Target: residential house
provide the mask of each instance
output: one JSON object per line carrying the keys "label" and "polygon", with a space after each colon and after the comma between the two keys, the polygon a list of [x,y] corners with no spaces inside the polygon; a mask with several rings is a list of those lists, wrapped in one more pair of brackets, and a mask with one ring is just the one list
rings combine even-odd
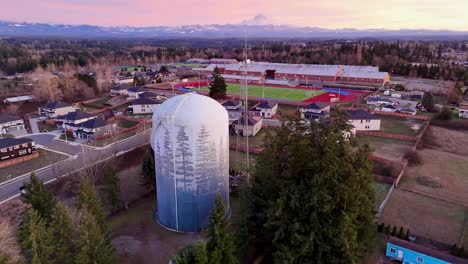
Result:
{"label": "residential house", "polygon": [[114,134],[116,129],[117,123],[110,123],[103,119],[99,118],[95,118],[78,124],[75,132],[74,133],[76,138],[84,139],[90,141],[94,140],[97,138],[105,136]]}
{"label": "residential house", "polygon": [[97,117],[95,116],[85,112],[79,111],[74,111],[76,112],[71,112],[65,115],[57,117],[56,120],[56,126],[60,128],[65,131],[68,130],[76,131],[78,128],[79,124],[89,120],[94,119]]}
{"label": "residential house", "polygon": [[139,98],[138,96],[143,93],[147,90],[141,87],[133,87],[128,89],[128,100],[134,100]]}
{"label": "residential house", "polygon": [[458,109],[458,116],[461,118],[468,118],[468,105],[460,105]]}
{"label": "residential house", "polygon": [[131,106],[128,107],[131,108],[133,112],[133,114],[149,114],[153,113],[156,109],[158,109],[162,102],[163,101],[155,100],[148,98],[143,97],[133,101]]}
{"label": "residential house", "polygon": [[19,96],[6,98],[2,101],[5,103],[17,103],[26,102],[30,102],[34,101],[34,97],[31,95],[22,95],[24,96]]}
{"label": "residential house", "polygon": [[406,114],[416,115],[417,113],[417,109],[409,107],[402,107],[404,108],[400,108],[399,107],[398,112]]}
{"label": "residential house", "polygon": [[244,118],[245,117],[241,117],[237,120],[232,123],[233,128],[236,133],[239,133],[243,136],[254,136],[261,130],[263,123],[263,119],[262,117],[254,116],[255,117],[249,116],[247,119],[247,123]]}
{"label": "residential house", "polygon": [[32,139],[28,138],[4,138],[0,140],[0,161],[10,160],[11,159],[35,153],[36,149],[35,143]]}
{"label": "residential house", "polygon": [[356,110],[350,110],[348,111],[349,117],[348,119],[351,125],[353,125],[357,132],[358,131],[377,131],[381,129],[381,119],[374,115],[364,110],[360,109]]}
{"label": "residential house", "polygon": [[74,106],[64,102],[60,101],[54,101],[56,102],[51,102],[38,108],[38,113],[41,117],[50,119],[51,118],[56,118],[56,117],[65,115],[71,112],[73,112],[77,109]]}
{"label": "residential house", "polygon": [[267,101],[263,101],[255,106],[250,110],[250,114],[255,116],[259,116],[265,118],[271,118],[277,113],[278,109],[278,104],[277,102]]}
{"label": "residential house", "polygon": [[382,97],[369,97],[367,100],[367,104],[370,105],[374,105],[378,106],[384,104],[390,104],[392,103],[390,99]]}
{"label": "residential house", "polygon": [[382,106],[381,105],[380,111],[385,112],[397,112],[397,108],[394,105],[390,104],[386,104]]}
{"label": "residential house", "polygon": [[318,121],[321,119],[329,117],[330,113],[330,105],[326,103],[321,102],[317,102],[301,107],[300,110],[301,114],[301,118],[304,119]]}
{"label": "residential house", "polygon": [[421,91],[411,91],[410,94],[410,98],[413,100],[422,100],[423,97],[425,93]]}
{"label": "residential house", "polygon": [[115,86],[111,88],[110,92],[110,96],[114,96],[125,95],[125,97],[128,93],[128,89],[124,87],[119,85],[120,86]]}
{"label": "residential house", "polygon": [[240,111],[241,109],[241,102],[237,100],[229,100],[225,102],[222,105],[226,110],[231,111]]}
{"label": "residential house", "polygon": [[0,134],[5,134],[22,130],[26,129],[25,128],[23,119],[20,118],[15,116],[4,114],[0,114]]}
{"label": "residential house", "polygon": [[114,82],[118,85],[129,84],[133,84],[134,80],[134,78],[135,77],[131,76],[126,77],[128,76],[124,77],[119,77],[114,80]]}
{"label": "residential house", "polygon": [[468,260],[466,259],[459,258],[434,248],[431,248],[424,245],[411,242],[404,240],[399,239],[395,237],[390,237],[387,243],[386,254],[386,258],[391,261],[398,261],[404,264],[467,264]]}

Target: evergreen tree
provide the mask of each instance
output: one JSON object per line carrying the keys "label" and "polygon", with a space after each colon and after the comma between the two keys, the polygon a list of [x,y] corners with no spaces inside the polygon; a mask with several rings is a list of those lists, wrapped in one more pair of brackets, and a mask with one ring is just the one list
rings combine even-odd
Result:
{"label": "evergreen tree", "polygon": [[408,241],[409,241],[409,229],[407,229],[405,234],[405,238],[404,239]]}
{"label": "evergreen tree", "polygon": [[178,253],[173,260],[173,264],[207,264],[208,262],[208,258],[207,254],[206,247],[205,245],[201,243],[196,243],[198,244],[188,246],[179,251]]}
{"label": "evergreen tree", "polygon": [[212,213],[210,216],[208,231],[208,235],[210,239],[207,244],[207,248],[209,259],[209,264],[216,264],[221,263],[228,264],[239,263],[235,255],[234,240],[232,235],[227,232],[227,221],[225,215],[225,207],[221,195],[217,194],[215,201],[215,205]]}
{"label": "evergreen tree", "polygon": [[400,227],[398,234],[398,238],[403,239],[404,239],[404,234],[403,227]]}
{"label": "evergreen tree", "polygon": [[40,215],[37,211],[33,209],[29,209],[29,211],[25,214],[25,218],[19,231],[20,243],[21,247],[27,258],[31,263],[36,264],[44,264],[51,263],[52,258],[55,250],[55,244],[53,240],[53,235],[50,229],[47,228],[46,221]]}
{"label": "evergreen tree", "polygon": [[225,98],[226,96],[226,92],[227,86],[224,79],[221,75],[218,68],[216,67],[213,72],[212,77],[213,75],[213,80],[210,84],[209,91],[210,89],[209,96],[216,99]]}
{"label": "evergreen tree", "polygon": [[48,225],[52,216],[55,205],[55,199],[51,192],[48,191],[42,181],[32,173],[29,182],[24,185],[24,190],[21,194],[23,202],[30,205],[46,222]]}
{"label": "evergreen tree", "polygon": [[394,225],[391,233],[391,236],[396,236],[397,234],[397,227],[395,226]]}
{"label": "evergreen tree", "polygon": [[111,211],[114,212],[119,209],[120,209],[122,204],[122,200],[120,199],[121,191],[120,180],[114,168],[110,167],[105,173],[103,179],[104,188],[103,188],[107,202],[111,207]]}
{"label": "evergreen tree", "polygon": [[53,256],[53,263],[60,264],[70,264],[74,262],[73,254],[74,248],[72,237],[73,230],[71,220],[68,212],[66,208],[62,203],[58,203],[55,209],[51,224],[53,239],[53,241],[55,248]]}
{"label": "evergreen tree", "polygon": [[251,222],[250,232],[254,235],[256,247],[265,252],[267,257],[271,256],[274,263],[358,263],[372,241],[377,229],[375,225],[373,212],[374,194],[372,187],[372,166],[368,158],[370,151],[368,146],[357,146],[354,138],[346,138],[349,131],[341,120],[345,120],[344,113],[338,112],[330,123],[323,122],[306,124],[296,117],[290,117],[274,135],[265,139],[264,145],[265,149],[257,158],[255,173],[252,178],[252,199],[253,213],[249,218]]}
{"label": "evergreen tree", "polygon": [[77,205],[76,205],[79,210],[83,210],[84,209],[88,212],[93,215],[96,222],[103,232],[107,234],[107,227],[105,223],[105,214],[100,200],[93,185],[91,184],[85,175],[82,179],[80,187],[80,191],[77,198]]}
{"label": "evergreen tree", "polygon": [[155,190],[156,186],[155,162],[155,157],[153,149],[150,146],[150,148],[146,150],[142,164],[141,169],[142,179],[142,183],[143,185],[148,187],[152,190]]}
{"label": "evergreen tree", "polygon": [[81,212],[81,231],[80,238],[76,243],[77,253],[75,259],[75,264],[106,264],[115,263],[114,249],[106,233],[101,229],[99,224],[92,213],[85,208],[82,208]]}
{"label": "evergreen tree", "polygon": [[426,109],[427,112],[434,112],[435,110],[434,102],[433,97],[431,93],[425,93],[422,99],[422,103],[421,101],[422,106]]}

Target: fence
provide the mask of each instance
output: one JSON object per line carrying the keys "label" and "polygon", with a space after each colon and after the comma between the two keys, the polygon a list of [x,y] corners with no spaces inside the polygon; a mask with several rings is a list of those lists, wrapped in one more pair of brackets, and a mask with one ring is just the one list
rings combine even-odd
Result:
{"label": "fence", "polygon": [[391,112],[386,112],[374,110],[374,111],[370,112],[377,115],[388,116],[389,116],[401,118],[413,119],[427,121],[431,120],[431,118],[426,116],[421,116],[408,114]]}
{"label": "fence", "polygon": [[35,152],[26,156],[24,156],[0,162],[0,168],[3,168],[21,163],[27,161],[34,159],[39,157],[39,152]]}
{"label": "fence", "polygon": [[355,134],[360,135],[370,136],[386,138],[393,139],[401,140],[406,141],[416,142],[418,141],[418,137],[409,136],[394,134],[385,133],[381,132],[369,131],[359,131],[359,130],[355,132],[357,133]]}
{"label": "fence", "polygon": [[[133,131],[138,130],[138,129],[143,127],[146,126],[147,123],[151,123],[151,120],[138,120],[139,123],[136,125],[132,127],[126,129],[120,130],[114,133],[110,134],[108,134],[96,137],[95,140],[96,141],[102,140],[108,138],[115,136],[117,136]],[[125,117],[120,116],[116,118],[118,119],[116,120],[121,119],[132,121],[136,121],[135,120]]]}

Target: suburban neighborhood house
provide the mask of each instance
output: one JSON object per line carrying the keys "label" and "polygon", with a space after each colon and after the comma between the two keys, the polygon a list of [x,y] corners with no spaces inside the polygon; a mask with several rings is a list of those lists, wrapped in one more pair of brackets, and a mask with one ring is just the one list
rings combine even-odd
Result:
{"label": "suburban neighborhood house", "polygon": [[390,104],[393,102],[390,99],[381,97],[369,97],[367,100],[367,104],[370,105],[374,105],[378,106],[386,104]]}
{"label": "suburban neighborhood house", "polygon": [[241,102],[237,100],[228,100],[222,104],[225,109],[229,111],[240,111],[241,107]]}
{"label": "suburban neighborhood house", "polygon": [[126,99],[131,100],[137,99],[139,98],[139,94],[146,92],[146,89],[145,89],[141,87],[133,87],[128,89],[128,98]]}
{"label": "suburban neighborhood house", "polygon": [[0,140],[0,168],[1,168],[19,163],[21,160],[19,159],[14,162],[10,162],[17,158],[24,157],[28,155],[35,154],[28,159],[27,160],[37,157],[39,155],[36,151],[35,143],[32,139],[28,138],[4,138]]}
{"label": "suburban neighborhood house", "polygon": [[73,112],[77,109],[75,107],[67,103],[61,101],[57,101],[55,102],[51,102],[45,105],[38,108],[38,112],[39,116],[50,119],[51,118],[56,118],[56,117],[65,115],[71,112]]}
{"label": "suburban neighborhood house", "polygon": [[277,113],[278,109],[278,103],[276,102],[268,101],[264,101],[253,107],[250,111],[251,114],[255,116],[259,116],[265,118],[271,118]]}
{"label": "suburban neighborhood house", "polygon": [[356,110],[350,110],[348,111],[349,117],[348,119],[351,125],[353,125],[357,132],[358,131],[379,131],[381,128],[381,119],[380,119],[376,116],[364,110],[360,109]]}
{"label": "suburban neighborhood house", "polygon": [[101,137],[114,134],[117,124],[115,123],[108,123],[105,119],[96,118],[95,119],[91,119],[82,123],[80,123],[76,126],[76,130],[73,131],[76,138],[83,139],[90,141],[95,139]]}
{"label": "suburban neighborhood house", "polygon": [[20,131],[25,129],[24,122],[21,118],[14,116],[5,114],[1,114],[0,117],[0,134],[5,134],[13,132]]}
{"label": "suburban neighborhood house", "polygon": [[232,124],[235,133],[239,133],[243,136],[255,136],[261,129],[263,124],[263,120],[262,118],[257,116],[253,117],[248,116],[247,121],[246,123],[244,117],[239,118],[239,119],[234,121]]}
{"label": "suburban neighborhood house", "polygon": [[110,96],[114,96],[125,95],[125,97],[128,93],[128,89],[124,87],[120,86],[115,86],[110,89]]}
{"label": "suburban neighborhood house", "polygon": [[133,114],[148,114],[152,113],[157,109],[158,109],[162,102],[157,100],[155,100],[148,98],[143,97],[133,101],[131,106],[128,107],[131,108],[133,112]]}
{"label": "suburban neighborhood house", "polygon": [[[441,251],[427,247],[423,245],[399,239],[391,236],[387,244],[386,253],[386,258],[391,261],[399,261],[405,264],[460,264],[464,264],[468,263],[468,259],[462,259]],[[387,263],[386,261],[381,263]]]}
{"label": "suburban neighborhood house", "polygon": [[89,120],[92,119],[96,118],[96,116],[90,114],[85,112],[79,111],[74,111],[76,112],[71,112],[65,115],[57,117],[56,120],[56,125],[64,130],[72,129],[72,130],[76,128],[79,124]]}
{"label": "suburban neighborhood house", "polygon": [[461,118],[468,118],[468,105],[460,105],[458,110],[459,112],[458,116]]}
{"label": "suburban neighborhood house", "polygon": [[330,114],[330,105],[326,103],[321,102],[317,102],[302,107],[299,109],[301,114],[301,119],[306,119],[312,121],[318,121],[323,118],[327,118]]}

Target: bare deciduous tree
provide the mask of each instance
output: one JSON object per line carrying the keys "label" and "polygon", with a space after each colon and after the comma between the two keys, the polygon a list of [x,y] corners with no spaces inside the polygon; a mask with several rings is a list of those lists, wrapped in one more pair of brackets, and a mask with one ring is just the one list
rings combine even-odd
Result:
{"label": "bare deciduous tree", "polygon": [[21,253],[15,233],[16,232],[15,227],[10,221],[10,220],[5,217],[0,217],[0,252],[9,257],[14,261],[18,261],[22,258]]}

